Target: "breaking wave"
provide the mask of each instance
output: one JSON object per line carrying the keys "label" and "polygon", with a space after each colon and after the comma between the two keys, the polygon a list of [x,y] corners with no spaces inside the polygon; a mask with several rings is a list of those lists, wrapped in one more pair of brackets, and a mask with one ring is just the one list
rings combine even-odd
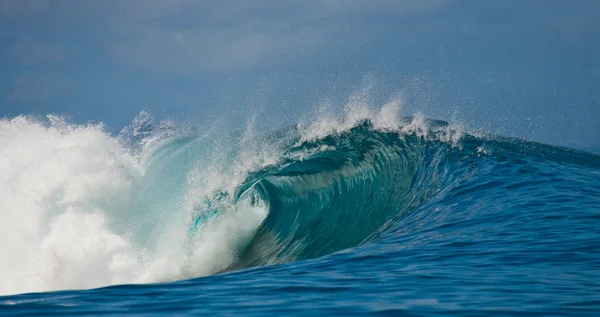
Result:
{"label": "breaking wave", "polygon": [[117,137],[108,134],[102,125],[76,125],[54,115],[41,120],[26,116],[0,120],[0,242],[0,294],[96,287],[115,284],[172,281],[254,266],[283,263],[317,257],[356,247],[377,239],[401,225],[404,217],[418,211],[419,207],[455,187],[485,157],[518,150],[549,159],[557,151],[582,164],[598,164],[598,156],[523,141],[470,134],[458,125],[417,116],[399,117],[399,103],[388,103],[376,111],[352,106],[339,118],[319,114],[313,120],[275,131],[262,131],[250,122],[244,130],[224,133],[209,129],[202,131],[184,129],[171,122],[153,123],[148,114],[142,113]]}

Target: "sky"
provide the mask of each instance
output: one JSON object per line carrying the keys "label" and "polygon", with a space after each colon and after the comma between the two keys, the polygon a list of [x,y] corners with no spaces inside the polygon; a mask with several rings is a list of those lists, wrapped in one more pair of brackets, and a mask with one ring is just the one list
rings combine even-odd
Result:
{"label": "sky", "polygon": [[289,125],[320,103],[330,100],[342,100],[366,86],[371,87],[370,98],[378,104],[400,95],[404,101],[404,114],[420,113],[432,118],[459,122],[471,128],[581,149],[600,149],[600,0],[491,0],[487,1],[433,0],[308,0],[304,1],[250,0],[211,1],[169,0],[90,1],[86,0],[0,0],[0,116],[61,114],[78,123],[103,122],[113,132],[129,124],[140,111],[147,110],[155,117],[209,124],[219,117],[228,117],[231,125],[252,115],[269,117],[269,124]]}

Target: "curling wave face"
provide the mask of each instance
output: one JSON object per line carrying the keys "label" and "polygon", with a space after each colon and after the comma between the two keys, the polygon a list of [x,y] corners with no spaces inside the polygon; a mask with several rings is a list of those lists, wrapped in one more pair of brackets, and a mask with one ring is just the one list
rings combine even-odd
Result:
{"label": "curling wave face", "polygon": [[[302,142],[286,150],[285,157],[298,157],[302,153],[311,153],[299,159],[286,159],[277,165],[252,173],[239,189],[241,198],[249,191],[254,192],[261,204],[270,206],[268,215],[252,242],[234,266],[248,266],[278,263],[321,256],[345,249],[355,247],[375,239],[395,223],[402,214],[411,210],[410,201],[424,199],[435,190],[435,181],[441,181],[440,168],[447,163],[444,157],[451,146],[440,143],[435,146],[429,146],[415,135],[400,136],[397,132],[382,132],[375,130],[371,122],[365,121],[347,131],[310,142]],[[425,189],[419,187],[419,180],[429,182]]]}

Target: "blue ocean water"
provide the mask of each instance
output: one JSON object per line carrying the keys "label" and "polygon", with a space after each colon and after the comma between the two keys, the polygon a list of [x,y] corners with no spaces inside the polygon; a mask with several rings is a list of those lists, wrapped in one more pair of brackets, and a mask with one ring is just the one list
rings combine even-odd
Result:
{"label": "blue ocean water", "polygon": [[[596,316],[600,310],[600,155],[512,138],[465,131],[449,123],[416,117],[390,120],[383,110],[379,116],[332,122],[325,120],[260,134],[250,127],[240,132],[175,131],[169,123],[156,127],[143,122],[117,140],[93,126],[74,126],[53,118],[48,124],[25,117],[2,121],[2,138],[46,136],[42,145],[26,152],[21,146],[19,172],[4,180],[3,208],[44,208],[35,222],[40,233],[26,236],[36,245],[22,244],[17,233],[10,236],[20,249],[2,249],[32,256],[5,257],[0,315],[180,315],[199,314],[273,316],[287,315],[470,316],[493,315]],[[61,161],[77,173],[65,178]],[[5,152],[3,167],[18,165]],[[32,206],[18,205],[24,198],[26,194]],[[11,226],[20,227],[15,217]]]}

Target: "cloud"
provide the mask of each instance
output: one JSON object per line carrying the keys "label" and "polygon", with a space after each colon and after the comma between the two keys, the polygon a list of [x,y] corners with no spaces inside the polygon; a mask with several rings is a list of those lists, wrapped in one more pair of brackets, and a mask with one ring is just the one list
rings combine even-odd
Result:
{"label": "cloud", "polygon": [[132,1],[122,2],[117,12],[127,22],[114,24],[112,37],[106,44],[107,49],[118,58],[129,64],[149,69],[171,72],[226,71],[249,69],[289,57],[298,58],[311,53],[328,39],[336,37],[331,30],[336,21],[323,19],[336,15],[368,12],[382,14],[408,15],[438,10],[451,4],[453,0],[410,1],[379,1],[375,6],[372,2],[363,0],[285,1],[272,0],[258,1],[241,0],[221,2],[215,1],[200,2],[180,0],[176,1]]}
{"label": "cloud", "polygon": [[251,68],[271,59],[280,57],[288,52],[296,53],[307,50],[319,41],[318,35],[312,29],[301,29],[290,32],[279,29],[264,30],[247,26],[241,27],[223,28],[207,27],[188,29],[147,27],[134,30],[129,34],[107,43],[108,49],[119,58],[134,65],[150,69],[173,72],[222,71]]}
{"label": "cloud", "polygon": [[[403,16],[439,10],[451,4],[455,0],[381,0],[376,3],[365,0],[318,0],[296,1],[264,0],[260,1],[244,0],[218,1],[166,0],[93,1],[84,0],[0,0],[0,14],[14,18],[33,17],[38,21],[50,18],[72,23],[82,27],[93,25],[94,30],[102,32],[104,40],[100,47],[117,59],[129,65],[149,70],[179,73],[183,72],[244,70],[263,65],[280,59],[301,57],[311,53],[328,38],[335,38],[335,17],[342,17],[352,14],[391,14]],[[13,50],[29,63],[64,59],[58,48],[20,39]],[[32,27],[39,27],[41,23],[37,22]]]}
{"label": "cloud", "polygon": [[180,18],[189,18],[211,22],[227,20],[232,21],[256,17],[267,18],[267,20],[276,20],[283,17],[288,22],[310,18],[317,18],[337,14],[360,13],[374,13],[404,15],[422,13],[439,10],[456,2],[456,0],[381,0],[374,2],[367,0],[311,0],[301,1],[263,0],[259,1],[251,0],[207,1],[177,0],[166,1],[154,0],[132,0],[130,1],[109,1],[105,8],[111,8],[112,13],[128,19],[134,19],[138,20],[175,17]]}

